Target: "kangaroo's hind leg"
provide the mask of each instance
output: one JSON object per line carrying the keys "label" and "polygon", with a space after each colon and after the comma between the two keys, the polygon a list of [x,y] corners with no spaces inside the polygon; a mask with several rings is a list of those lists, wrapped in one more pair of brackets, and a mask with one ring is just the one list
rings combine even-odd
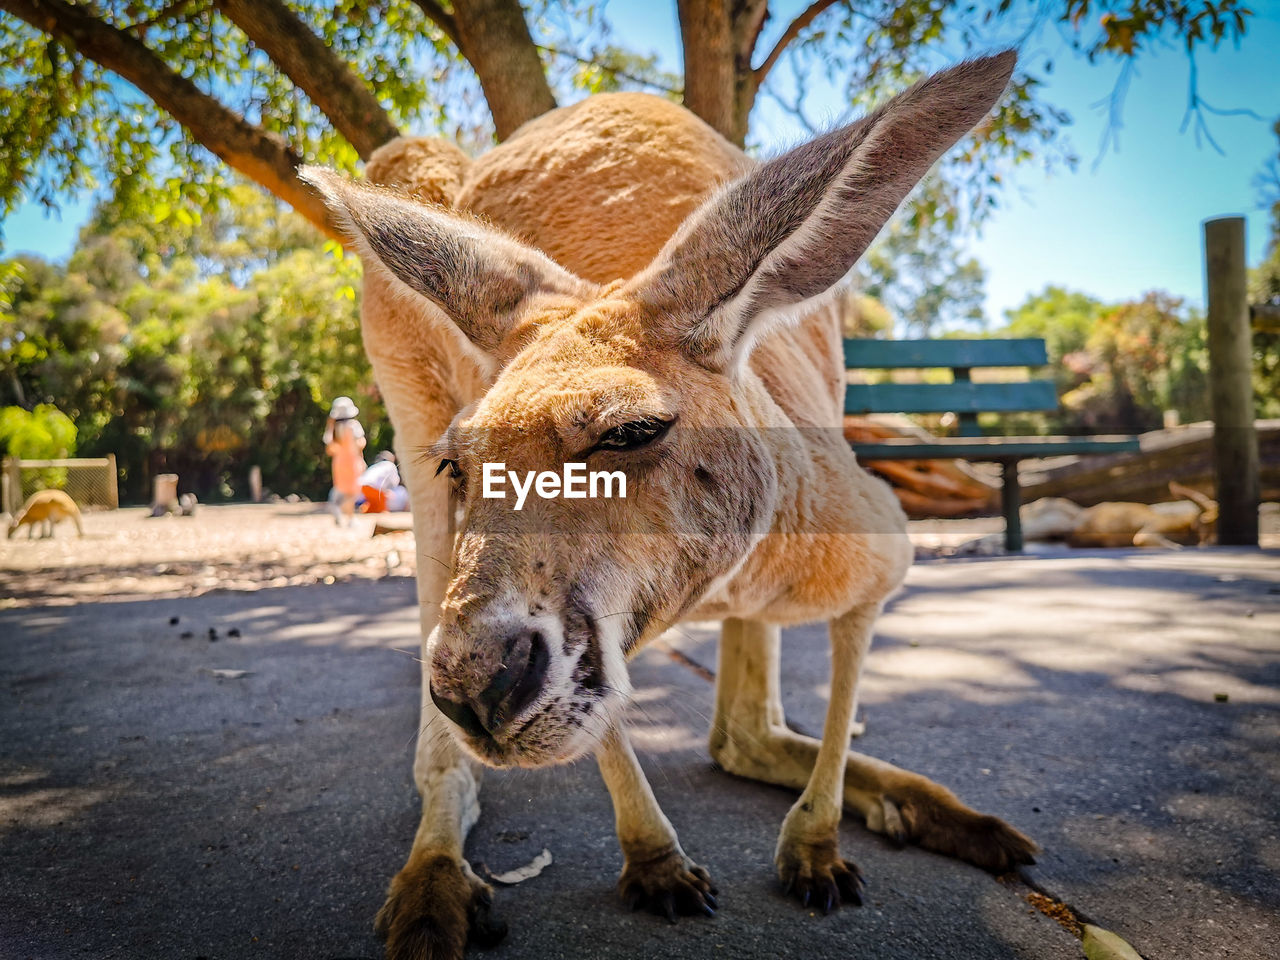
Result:
{"label": "kangaroo's hind leg", "polygon": [[[736,620],[726,622],[720,643],[715,712],[710,743],[712,758],[729,773],[800,790],[806,787],[818,756],[820,742],[786,728],[779,693],[780,629],[772,625]],[[843,807],[860,815],[871,830],[1000,872],[1022,863],[1034,862],[1035,843],[1001,819],[972,810],[944,787],[923,776],[860,753],[850,752],[844,761]]]}

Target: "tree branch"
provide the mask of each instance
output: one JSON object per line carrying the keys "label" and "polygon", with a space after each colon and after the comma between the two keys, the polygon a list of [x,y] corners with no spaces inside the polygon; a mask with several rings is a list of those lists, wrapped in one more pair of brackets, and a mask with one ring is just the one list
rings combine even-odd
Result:
{"label": "tree branch", "polygon": [[376,149],[399,135],[399,130],[368,88],[313,30],[278,0],[214,0],[215,6],[238,27],[290,78],[333,123],[338,132],[350,142],[362,159],[367,159]]}
{"label": "tree branch", "polygon": [[737,54],[739,66],[750,71],[751,58],[765,24],[770,17],[767,0],[752,9],[742,11],[749,21],[741,25],[741,40]]}
{"label": "tree branch", "polygon": [[413,0],[416,4],[430,20],[436,24],[446,36],[455,46],[459,46],[457,24],[454,16],[449,13],[435,0]]}
{"label": "tree branch", "polygon": [[594,67],[613,76],[672,95],[679,95],[682,91],[652,80],[641,77],[624,70],[615,68],[586,57],[548,45],[536,45],[538,50],[551,55],[575,61],[585,66]]}
{"label": "tree branch", "polygon": [[757,83],[762,83],[779,58],[784,49],[818,16],[834,4],[838,0],[815,0],[791,22],[761,65],[754,70]]}
{"label": "tree branch", "polygon": [[87,13],[86,8],[61,0],[0,0],[0,9],[9,12],[39,30],[73,47],[76,51],[130,82],[187,130],[194,139],[237,171],[283,200],[331,237],[342,239],[319,195],[296,178],[296,169],[301,161],[283,138],[258,128],[175,72],[135,37]]}

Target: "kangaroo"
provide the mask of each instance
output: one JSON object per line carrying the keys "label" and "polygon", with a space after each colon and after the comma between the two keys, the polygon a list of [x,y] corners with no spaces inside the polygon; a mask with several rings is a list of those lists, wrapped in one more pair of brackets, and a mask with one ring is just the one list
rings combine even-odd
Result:
{"label": "kangaroo", "polygon": [[12,538],[16,530],[23,525],[28,525],[28,539],[31,539],[37,524],[40,524],[42,538],[53,537],[55,523],[68,519],[72,521],[79,536],[83,536],[80,511],[70,496],[59,490],[42,490],[31,495],[10,522],[7,533],[7,538]]}
{"label": "kangaroo", "polygon": [[1154,547],[1177,549],[1185,545],[1203,545],[1216,539],[1217,503],[1196,490],[1172,481],[1167,486],[1177,501],[1153,504],[1125,502],[1106,502],[1084,509],[1066,540],[1075,547]]}
{"label": "kangaroo", "polygon": [[[784,890],[825,910],[862,901],[860,871],[839,850],[841,810],[855,811],[870,829],[999,871],[1032,861],[1035,843],[1002,820],[976,812],[927,778],[849,750],[859,673],[879,610],[904,579],[912,557],[902,512],[888,486],[861,471],[841,432],[843,380],[838,314],[827,299],[920,177],[996,104],[1016,63],[1009,51],[936,74],[860,120],[757,166],[684,109],[645,94],[609,94],[542,116],[474,163],[438,141],[397,140],[371,159],[366,176],[396,189],[352,182],[328,170],[306,168],[365,263],[363,334],[406,467],[418,541],[423,661],[422,724],[414,766],[423,815],[406,864],[392,881],[376,922],[389,958],[460,958],[469,937],[491,943],[506,931],[489,917],[492,893],[463,857],[464,839],[477,817],[481,767],[538,767],[594,754],[613,801],[624,863],[617,889],[625,901],[665,915],[715,913],[718,905],[710,872],[687,856],[638,765],[624,723],[630,657],[682,618],[723,619],[709,750],[726,771],[802,791],[781,826],[773,863]],[[827,620],[832,648],[831,695],[821,741],[785,726],[779,690],[780,627]],[[627,475],[626,498],[528,497],[522,508],[484,494],[484,478],[494,463],[521,476],[577,464]]]}

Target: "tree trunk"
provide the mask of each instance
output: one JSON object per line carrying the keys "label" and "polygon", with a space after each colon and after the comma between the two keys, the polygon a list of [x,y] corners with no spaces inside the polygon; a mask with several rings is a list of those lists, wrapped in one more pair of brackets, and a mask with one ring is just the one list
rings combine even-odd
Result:
{"label": "tree trunk", "polygon": [[498,139],[504,140],[521,125],[557,106],[531,35],[519,0],[455,0],[452,13],[446,12],[436,0],[414,0],[424,13],[444,31],[476,72],[491,113]]}
{"label": "tree trunk", "polygon": [[744,145],[751,110],[762,78],[752,69],[751,58],[767,13],[767,0],[677,0],[685,72],[684,105],[737,146]]}
{"label": "tree trunk", "polygon": [[775,44],[757,68],[752,66],[753,56],[769,13],[767,0],[677,0],[685,69],[684,104],[691,110],[737,146],[743,146],[748,131],[750,114],[761,86],[784,50],[822,14],[835,4],[837,0],[812,0],[784,29]]}

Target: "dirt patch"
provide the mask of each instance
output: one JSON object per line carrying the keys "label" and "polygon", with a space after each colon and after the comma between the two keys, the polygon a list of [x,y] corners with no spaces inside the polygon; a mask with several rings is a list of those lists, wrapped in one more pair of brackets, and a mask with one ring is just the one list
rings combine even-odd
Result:
{"label": "dirt patch", "polygon": [[[419,560],[408,514],[357,515],[353,527],[340,527],[320,504],[244,504],[216,506],[201,505],[194,516],[151,518],[143,507],[84,514],[85,537],[79,539],[66,523],[59,526],[53,539],[28,541],[24,527],[10,540],[0,539],[0,608],[156,597],[192,596],[220,589],[250,591],[269,587],[389,577],[415,577]],[[999,517],[962,520],[912,521],[908,529],[919,559],[943,559],[963,553],[964,543],[1004,530]],[[1263,509],[1262,546],[1280,547],[1280,509]],[[374,536],[375,526],[392,530]]]}
{"label": "dirt patch", "polygon": [[52,539],[28,541],[24,528],[11,540],[0,540],[0,607],[51,605],[141,597],[192,596],[219,589],[250,591],[267,587],[416,575],[416,552],[408,514],[378,515],[378,523],[403,529],[373,537],[375,517],[357,517],[352,527],[339,527],[320,505],[310,504],[200,506],[194,516],[152,518],[141,507],[85,514],[85,536],[79,539],[67,524],[60,525]]}

